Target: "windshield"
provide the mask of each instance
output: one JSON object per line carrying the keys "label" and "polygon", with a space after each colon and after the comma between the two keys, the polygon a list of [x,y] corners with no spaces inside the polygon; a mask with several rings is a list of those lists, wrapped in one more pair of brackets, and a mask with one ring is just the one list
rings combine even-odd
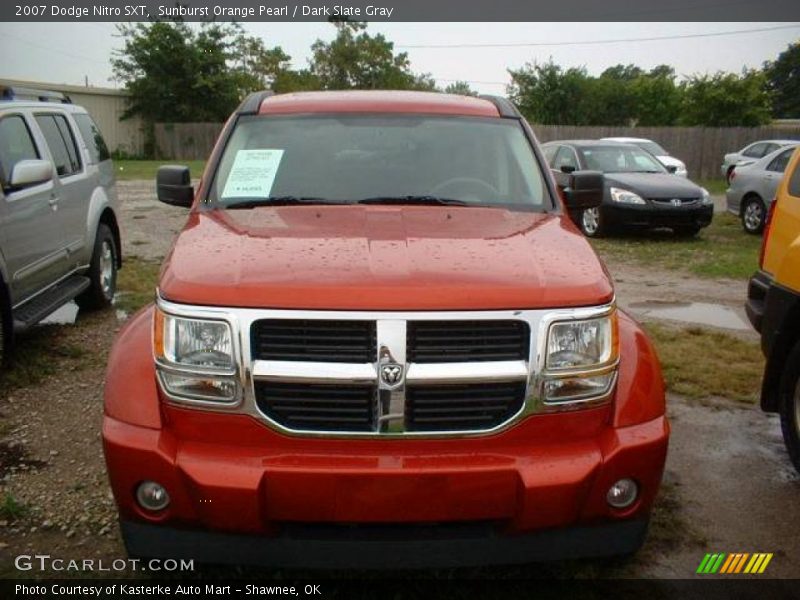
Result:
{"label": "windshield", "polygon": [[276,117],[250,116],[240,118],[223,154],[211,191],[211,200],[222,206],[248,207],[272,203],[412,203],[416,202],[492,206],[537,210],[549,203],[543,177],[531,147],[518,121],[494,118],[448,117],[404,115],[338,115]]}
{"label": "windshield", "polygon": [[621,145],[617,146],[601,146],[585,147],[580,150],[588,169],[601,171],[606,173],[621,172],[644,172],[663,173],[667,172],[661,163],[650,154],[633,145]]}
{"label": "windshield", "polygon": [[645,142],[637,142],[636,145],[655,156],[668,156],[669,154],[666,150],[656,143],[651,141]]}

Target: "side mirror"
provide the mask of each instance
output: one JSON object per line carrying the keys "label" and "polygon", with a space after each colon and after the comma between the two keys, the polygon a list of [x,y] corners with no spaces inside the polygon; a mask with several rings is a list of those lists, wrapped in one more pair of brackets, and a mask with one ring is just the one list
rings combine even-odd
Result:
{"label": "side mirror", "polygon": [[170,205],[182,207],[191,207],[194,197],[194,190],[191,185],[190,168],[183,166],[170,165],[160,167],[157,172],[157,196],[160,201]]}
{"label": "side mirror", "polygon": [[594,171],[585,170],[581,171],[575,171],[570,175],[569,184],[563,191],[563,196],[568,209],[573,210],[595,208],[601,205],[604,195],[604,174],[600,171]]}
{"label": "side mirror", "polygon": [[677,166],[673,165],[670,165],[666,166],[666,168],[669,173],[674,174],[678,171]]}
{"label": "side mirror", "polygon": [[562,165],[560,168],[561,173],[570,174],[576,171],[577,170],[575,166],[569,165]]}
{"label": "side mirror", "polygon": [[11,188],[19,188],[42,183],[49,181],[53,178],[54,171],[53,166],[48,160],[23,160],[16,163],[12,170],[9,184]]}

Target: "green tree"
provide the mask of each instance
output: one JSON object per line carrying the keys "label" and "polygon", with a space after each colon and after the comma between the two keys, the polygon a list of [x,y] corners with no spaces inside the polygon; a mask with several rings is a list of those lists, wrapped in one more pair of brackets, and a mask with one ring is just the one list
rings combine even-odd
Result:
{"label": "green tree", "polygon": [[457,81],[447,85],[443,91],[448,94],[462,95],[467,96],[476,96],[479,94],[470,87],[469,83],[464,81]]}
{"label": "green tree", "polygon": [[416,75],[411,70],[407,53],[394,54],[394,44],[380,34],[373,36],[366,32],[366,23],[346,21],[333,22],[338,31],[335,39],[330,42],[318,40],[311,46],[312,54],[309,71],[318,81],[321,89],[333,90],[356,89],[416,89],[431,90],[436,88],[430,75]]}
{"label": "green tree", "polygon": [[800,41],[789,45],[786,50],[781,53],[774,62],[765,63],[764,68],[767,80],[767,87],[771,91],[773,100],[773,117],[778,118],[800,118]]}
{"label": "green tree", "polygon": [[771,119],[771,107],[770,96],[766,88],[766,77],[762,71],[744,70],[741,75],[719,72],[713,75],[694,76],[682,84],[684,98],[681,111],[680,124],[692,126],[708,126],[713,127],[742,126],[753,127],[768,123]]}
{"label": "green tree", "polygon": [[584,125],[590,123],[592,110],[589,88],[591,84],[589,76],[584,68],[563,69],[551,60],[545,63],[529,63],[517,70],[509,70],[512,82],[508,89],[509,96],[527,118],[533,122],[543,124]]}
{"label": "green tree", "polygon": [[634,79],[630,84],[634,110],[632,115],[636,125],[641,126],[672,126],[676,124],[681,113],[681,107],[683,99],[682,88],[676,84],[676,75],[672,67],[665,65],[660,65]]}
{"label": "green tree", "polygon": [[181,22],[156,22],[119,25],[119,31],[124,41],[124,47],[114,55],[111,61],[115,78],[122,83],[130,95],[130,102],[124,117],[139,115],[148,123],[163,121],[175,122],[224,120],[238,103],[243,82],[240,70],[230,68],[240,31],[231,24],[206,24],[198,32]]}

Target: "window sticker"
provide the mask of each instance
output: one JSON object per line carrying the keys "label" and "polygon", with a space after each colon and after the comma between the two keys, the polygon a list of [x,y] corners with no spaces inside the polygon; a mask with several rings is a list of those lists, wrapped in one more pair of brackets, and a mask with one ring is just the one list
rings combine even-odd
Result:
{"label": "window sticker", "polygon": [[256,150],[238,150],[222,194],[222,198],[264,198],[269,197],[284,150],[280,149],[260,149]]}

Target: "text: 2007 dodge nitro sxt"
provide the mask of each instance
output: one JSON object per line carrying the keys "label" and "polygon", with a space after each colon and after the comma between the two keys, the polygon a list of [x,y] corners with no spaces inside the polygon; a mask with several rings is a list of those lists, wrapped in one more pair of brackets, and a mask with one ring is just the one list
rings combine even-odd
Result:
{"label": "text: 2007 dodge nitro sxt", "polygon": [[529,126],[505,99],[398,92],[340,92],[250,96],[226,125],[195,195],[186,168],[163,167],[157,181],[161,200],[193,209],[162,270],[156,304],[132,317],[112,349],[105,393],[104,449],[126,546],[132,555],[305,567],[385,567],[492,563],[632,552],[640,546],[663,471],[669,433],[660,367],[651,345],[634,320],[615,308],[613,287],[604,268],[567,213],[600,203],[602,174],[576,171],[564,191],[555,188]]}

